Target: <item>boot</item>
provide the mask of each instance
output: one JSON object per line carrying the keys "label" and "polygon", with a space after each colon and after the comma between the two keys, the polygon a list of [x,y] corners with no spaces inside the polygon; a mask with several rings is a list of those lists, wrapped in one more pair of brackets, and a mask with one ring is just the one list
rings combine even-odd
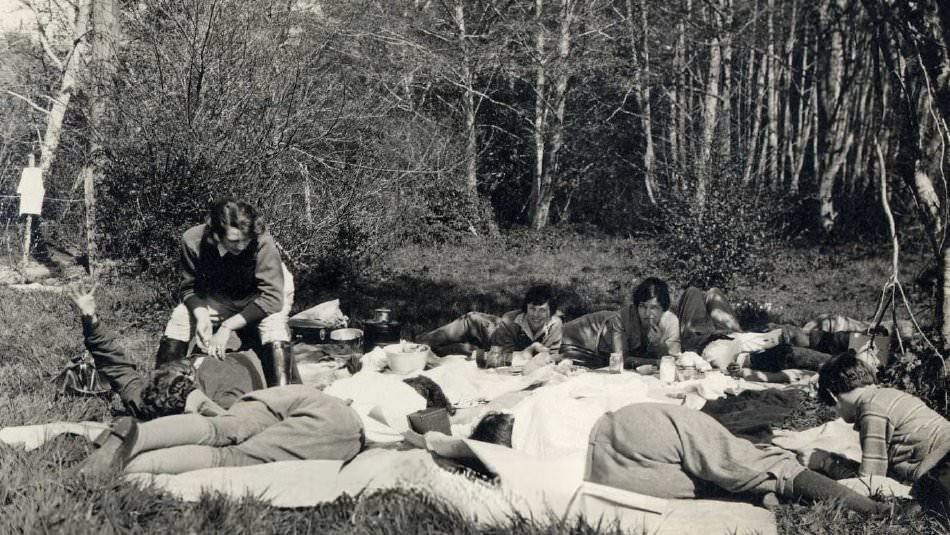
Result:
{"label": "boot", "polygon": [[156,369],[167,363],[183,359],[187,356],[188,348],[188,342],[177,340],[163,336],[160,343],[156,356]]}
{"label": "boot", "polygon": [[131,458],[132,451],[138,438],[138,428],[137,423],[132,417],[124,417],[119,419],[109,428],[104,430],[94,441],[96,449],[78,466],[78,472],[83,475],[91,477],[101,477],[105,475],[123,470]]}
{"label": "boot", "polygon": [[271,342],[266,345],[265,353],[266,355],[265,359],[270,361],[269,365],[262,366],[265,372],[265,378],[268,387],[279,386],[284,386],[290,384],[300,384],[299,373],[297,371],[296,364],[293,359],[291,349],[289,342]]}

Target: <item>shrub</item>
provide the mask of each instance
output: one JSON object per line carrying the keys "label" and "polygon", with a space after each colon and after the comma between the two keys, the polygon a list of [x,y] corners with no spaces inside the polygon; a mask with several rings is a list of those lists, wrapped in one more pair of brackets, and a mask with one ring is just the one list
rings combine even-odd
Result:
{"label": "shrub", "polygon": [[[888,367],[881,371],[879,379],[882,384],[903,390],[922,399],[926,404],[947,418],[950,407],[950,376],[947,372],[945,362],[921,336],[903,340],[906,352],[899,355],[899,344],[894,340],[889,347],[894,354]],[[938,340],[932,340],[939,348],[943,344]]]}
{"label": "shrub", "polygon": [[775,305],[771,302],[763,302],[756,300],[742,300],[734,306],[736,317],[741,327],[746,331],[757,331],[766,329],[769,323],[775,324],[783,322],[784,316],[784,308],[780,305]]}
{"label": "shrub", "polygon": [[705,207],[696,207],[692,188],[682,191],[673,189],[665,204],[665,223],[660,243],[669,251],[668,270],[672,278],[701,287],[732,287],[736,276],[742,275],[751,281],[764,281],[770,279],[772,267],[769,258],[779,226],[772,207],[777,201],[770,195],[760,196],[754,189],[741,186],[741,177],[727,175],[710,179]]}

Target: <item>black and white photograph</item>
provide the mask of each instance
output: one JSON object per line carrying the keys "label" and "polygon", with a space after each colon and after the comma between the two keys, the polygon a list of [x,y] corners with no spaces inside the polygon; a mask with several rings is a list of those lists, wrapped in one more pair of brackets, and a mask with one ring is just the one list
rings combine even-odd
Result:
{"label": "black and white photograph", "polygon": [[950,534],[950,0],[0,0],[0,534],[101,533],[736,535]]}

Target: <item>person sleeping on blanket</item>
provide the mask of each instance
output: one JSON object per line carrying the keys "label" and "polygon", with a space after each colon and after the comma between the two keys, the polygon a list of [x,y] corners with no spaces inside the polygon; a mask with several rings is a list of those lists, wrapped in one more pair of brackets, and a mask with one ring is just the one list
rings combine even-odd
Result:
{"label": "person sleeping on blanket", "polygon": [[[178,360],[164,364],[149,374],[143,374],[126,355],[113,332],[98,318],[94,287],[88,290],[76,286],[69,289],[67,293],[80,314],[84,336],[84,343],[94,360],[97,370],[106,378],[112,389],[120,398],[129,414],[140,420],[149,420],[163,416],[185,413],[196,413],[208,416],[221,415],[245,395],[264,388],[265,381],[252,355],[246,352],[231,353],[224,359]],[[451,408],[441,388],[428,378],[419,376],[402,380],[426,400],[428,408]],[[186,391],[182,385],[194,386]]]}
{"label": "person sleeping on blanket", "polygon": [[550,285],[534,285],[527,290],[520,309],[507,312],[500,317],[480,312],[469,312],[449,323],[418,337],[416,341],[428,345],[437,355],[444,356],[450,354],[469,354],[475,350],[486,350],[493,346],[500,346],[503,352],[527,351],[533,355],[544,352],[556,352],[560,349],[562,320],[558,313],[558,298]]}
{"label": "person sleeping on blanket", "polygon": [[[206,468],[247,466],[287,460],[350,460],[361,450],[365,442],[362,419],[345,401],[328,395],[308,385],[290,385],[260,390],[244,395],[225,412],[209,417],[196,414],[170,414],[140,424],[131,417],[120,418],[94,441],[98,447],[80,464],[79,473],[97,478],[117,472],[134,473],[176,474]],[[164,405],[181,407],[187,403],[186,398],[204,396],[190,376],[179,374],[162,394],[168,398]]]}
{"label": "person sleeping on blanket", "polygon": [[[597,420],[590,433],[584,479],[588,481],[660,498],[681,499],[722,497],[723,493],[755,497],[765,506],[775,505],[777,495],[788,501],[836,500],[847,509],[871,515],[879,515],[891,512],[891,506],[860,495],[830,479],[799,464],[792,453],[774,448],[760,449],[747,440],[736,437],[710,416],[685,406],[654,403],[636,403],[605,414]],[[517,423],[511,414],[489,413],[475,427],[469,439],[511,447],[512,430]]]}

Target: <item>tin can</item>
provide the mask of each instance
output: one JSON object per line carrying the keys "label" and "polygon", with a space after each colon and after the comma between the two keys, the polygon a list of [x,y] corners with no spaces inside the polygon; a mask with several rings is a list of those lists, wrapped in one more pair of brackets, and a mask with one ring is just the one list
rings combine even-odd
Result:
{"label": "tin can", "polygon": [[612,374],[618,374],[622,373],[623,368],[624,364],[623,353],[621,352],[614,352],[610,354],[608,371]]}
{"label": "tin can", "polygon": [[659,369],[659,378],[661,382],[668,383],[674,383],[676,376],[676,368],[673,356],[666,356],[661,358]]}

